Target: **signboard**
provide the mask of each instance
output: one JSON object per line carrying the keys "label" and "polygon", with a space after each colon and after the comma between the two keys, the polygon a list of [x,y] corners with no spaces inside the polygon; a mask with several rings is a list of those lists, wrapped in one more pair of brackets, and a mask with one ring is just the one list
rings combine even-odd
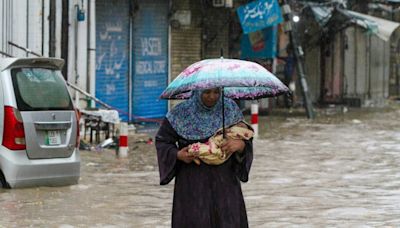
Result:
{"label": "signboard", "polygon": [[244,34],[248,34],[248,33],[263,29],[267,27],[273,26],[283,22],[283,20],[279,5],[277,0],[258,0],[245,5],[238,8],[237,11],[242,28]]}
{"label": "signboard", "polygon": [[265,58],[275,58],[277,54],[277,26],[273,26],[247,34],[243,34],[241,40],[241,59]]}

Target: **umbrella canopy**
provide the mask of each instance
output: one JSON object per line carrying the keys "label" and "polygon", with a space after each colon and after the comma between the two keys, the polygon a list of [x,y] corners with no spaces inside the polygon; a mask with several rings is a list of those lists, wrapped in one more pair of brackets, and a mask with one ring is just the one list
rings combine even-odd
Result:
{"label": "umbrella canopy", "polygon": [[253,62],[243,60],[218,58],[219,59],[208,59],[197,62],[191,65],[178,75],[176,79],[170,83],[168,87],[163,92],[160,97],[164,99],[185,99],[190,97],[193,90],[216,88],[224,88],[224,96],[234,99],[257,99],[267,97],[272,97],[280,95],[289,91],[289,89],[274,75],[267,70],[262,66]]}

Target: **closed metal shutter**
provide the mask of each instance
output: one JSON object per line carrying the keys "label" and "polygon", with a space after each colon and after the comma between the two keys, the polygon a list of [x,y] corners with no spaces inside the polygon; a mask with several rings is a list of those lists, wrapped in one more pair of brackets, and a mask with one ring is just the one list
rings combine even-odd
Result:
{"label": "closed metal shutter", "polygon": [[96,3],[96,86],[96,97],[117,109],[123,121],[128,121],[129,93],[129,86],[128,82],[129,76],[129,20],[129,4],[128,0],[111,1],[107,0],[97,0]]}
{"label": "closed metal shutter", "polygon": [[167,85],[168,75],[168,1],[162,0],[140,0],[138,3],[138,11],[134,13],[133,44],[134,48],[133,59],[133,67],[134,65],[133,75],[132,108],[134,117],[153,118],[159,118],[164,116],[167,111],[167,102],[158,98]]}

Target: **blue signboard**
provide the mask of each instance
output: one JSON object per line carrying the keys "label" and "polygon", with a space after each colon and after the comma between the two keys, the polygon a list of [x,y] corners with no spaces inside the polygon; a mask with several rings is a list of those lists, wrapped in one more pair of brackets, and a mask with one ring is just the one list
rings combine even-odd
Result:
{"label": "blue signboard", "polygon": [[128,89],[129,69],[129,4],[128,0],[117,1],[117,2],[106,0],[97,0],[96,5],[96,72],[95,93],[97,98],[113,107],[118,111],[120,116],[124,121],[128,121],[129,87]]}
{"label": "blue signboard", "polygon": [[275,58],[277,54],[277,27],[273,26],[247,34],[243,34],[241,40],[241,59],[264,58]]}
{"label": "blue signboard", "polygon": [[167,85],[168,79],[168,31],[169,23],[168,14],[169,5],[168,1],[150,0],[137,0],[139,10],[135,13],[133,31],[133,41],[134,49],[132,66],[134,66],[133,75],[132,108],[134,121],[146,121],[146,119],[159,118],[164,117],[167,111],[167,101],[159,98],[160,95]]}
{"label": "blue signboard", "polygon": [[243,33],[247,34],[264,28],[276,25],[284,21],[283,20],[278,2],[275,0],[258,0],[245,5],[238,8],[237,11],[243,31]]}

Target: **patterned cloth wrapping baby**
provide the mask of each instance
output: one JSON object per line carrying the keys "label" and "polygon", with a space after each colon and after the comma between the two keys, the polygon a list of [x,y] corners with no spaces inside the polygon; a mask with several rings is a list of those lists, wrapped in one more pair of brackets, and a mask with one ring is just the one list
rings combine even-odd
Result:
{"label": "patterned cloth wrapping baby", "polygon": [[[222,127],[205,143],[195,143],[190,145],[188,150],[190,154],[194,154],[198,153],[198,158],[205,163],[211,165],[219,165],[225,162],[231,155],[227,156],[220,148],[224,141]],[[233,139],[249,140],[253,137],[254,133],[250,126],[242,121],[241,122],[234,124],[227,128],[225,128],[225,132],[226,138]],[[199,165],[200,161],[198,159],[194,159],[195,163]]]}

